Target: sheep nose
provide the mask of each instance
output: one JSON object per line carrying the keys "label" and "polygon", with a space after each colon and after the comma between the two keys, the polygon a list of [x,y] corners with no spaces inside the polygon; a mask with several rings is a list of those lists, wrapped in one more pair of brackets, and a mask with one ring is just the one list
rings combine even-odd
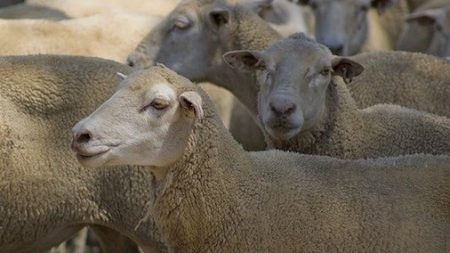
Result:
{"label": "sheep nose", "polygon": [[273,113],[277,115],[278,116],[288,116],[296,111],[296,104],[294,103],[290,100],[286,98],[275,98],[277,99],[273,99],[270,103],[270,107]]}
{"label": "sheep nose", "polygon": [[127,65],[131,67],[134,67],[135,65],[134,61],[130,59],[127,60]]}
{"label": "sheep nose", "polygon": [[82,130],[81,130],[75,133],[74,134],[72,144],[72,148],[74,148],[74,149],[82,144],[87,144],[92,139],[92,135],[90,131],[86,129]]}
{"label": "sheep nose", "polygon": [[343,44],[332,44],[334,45],[329,45],[327,46],[334,55],[342,55],[343,51]]}

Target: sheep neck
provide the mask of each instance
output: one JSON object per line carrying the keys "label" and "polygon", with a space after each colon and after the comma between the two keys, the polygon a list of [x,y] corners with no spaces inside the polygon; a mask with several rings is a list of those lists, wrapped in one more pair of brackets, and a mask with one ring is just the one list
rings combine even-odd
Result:
{"label": "sheep neck", "polygon": [[240,7],[234,8],[234,18],[231,24],[233,32],[222,39],[220,52],[216,62],[211,68],[207,80],[227,89],[235,95],[247,108],[256,120],[257,110],[257,99],[258,87],[255,73],[245,73],[239,70],[235,70],[223,61],[222,56],[224,53],[235,50],[263,50],[282,38],[273,28],[255,14]]}
{"label": "sheep neck", "polygon": [[299,152],[307,154],[325,155],[347,159],[352,158],[353,152],[347,154],[348,144],[344,141],[353,139],[348,134],[355,135],[358,131],[352,130],[361,128],[361,121],[357,120],[358,114],[358,109],[345,84],[340,80],[333,78],[329,85],[326,97],[324,110],[318,122],[313,128],[301,131],[299,135],[286,142],[282,142],[269,139],[271,146],[282,150]]}
{"label": "sheep neck", "polygon": [[188,141],[187,148],[183,158],[173,165],[159,188],[153,208],[153,213],[159,228],[167,244],[172,252],[218,252],[209,248],[203,247],[212,246],[219,248],[227,248],[231,244],[241,243],[242,239],[229,224],[241,224],[244,220],[239,210],[242,205],[237,197],[238,188],[235,186],[242,176],[238,176],[246,173],[245,166],[249,159],[246,152],[234,140],[226,131],[217,116],[211,114],[209,109],[209,113],[205,111],[206,118],[195,125]]}

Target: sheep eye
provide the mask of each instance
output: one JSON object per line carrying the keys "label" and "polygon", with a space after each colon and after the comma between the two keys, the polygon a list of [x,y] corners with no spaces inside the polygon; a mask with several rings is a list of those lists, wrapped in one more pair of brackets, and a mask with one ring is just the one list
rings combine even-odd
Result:
{"label": "sheep eye", "polygon": [[171,30],[175,29],[184,30],[190,27],[191,23],[189,19],[188,18],[184,16],[181,16],[176,19],[175,20],[173,25],[173,29]]}
{"label": "sheep eye", "polygon": [[328,76],[330,73],[331,72],[329,68],[324,68],[324,69],[320,71],[320,74],[324,76]]}
{"label": "sheep eye", "polygon": [[163,110],[169,106],[169,103],[167,101],[159,99],[157,99],[153,100],[150,104],[150,106],[156,109],[157,110]]}

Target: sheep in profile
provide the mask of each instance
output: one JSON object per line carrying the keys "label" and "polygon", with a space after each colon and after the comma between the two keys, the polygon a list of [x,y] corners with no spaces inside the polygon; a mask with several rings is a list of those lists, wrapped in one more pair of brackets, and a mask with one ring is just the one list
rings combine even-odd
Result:
{"label": "sheep in profile", "polygon": [[147,70],[135,72],[122,82],[118,91],[92,114],[75,125],[73,129],[73,149],[84,166],[95,167],[127,164],[145,166],[155,174],[155,199],[150,209],[163,238],[171,252],[328,252],[332,251],[365,252],[394,252],[398,251],[441,252],[448,250],[450,235],[450,156],[417,155],[373,160],[345,161],[327,157],[311,156],[279,151],[247,152],[234,140],[221,123],[209,98],[197,86],[166,68],[159,66]]}
{"label": "sheep in profile", "polygon": [[[407,4],[403,1],[387,0],[299,0],[299,4],[308,5],[313,9],[315,20],[315,38],[321,43],[327,46],[334,54],[347,56],[356,54],[362,51],[371,51],[393,49],[403,26],[403,15],[408,12]],[[374,9],[377,9],[380,15],[376,14]]]}
{"label": "sheep in profile", "polygon": [[[93,229],[103,242],[104,252],[120,253],[127,252],[139,252],[135,245],[139,245],[145,253],[163,252],[165,248],[161,243],[151,217],[140,222],[146,215],[143,207],[153,199],[152,183],[154,177],[145,168],[131,167],[101,168],[94,170],[80,167],[76,159],[70,151],[70,127],[78,120],[94,109],[114,92],[118,80],[116,72],[127,74],[133,70],[125,65],[103,59],[68,56],[16,56],[0,57],[0,153],[0,253],[30,253],[41,252],[65,240],[86,225],[93,225]],[[128,240],[119,235],[125,235]]]}
{"label": "sheep in profile", "polygon": [[418,8],[417,10],[407,16],[405,26],[396,46],[397,50],[427,53],[444,58],[450,56],[450,4],[448,0],[435,0],[426,3]]}
{"label": "sheep in profile", "polygon": [[259,81],[258,110],[260,122],[267,136],[267,141],[270,147],[310,154],[327,155],[346,159],[371,158],[419,153],[440,154],[450,154],[450,119],[394,105],[384,104],[373,106],[362,110],[358,109],[344,82],[349,83],[353,78],[363,72],[363,66],[349,58],[333,56],[329,49],[302,34],[296,34],[277,43],[263,51],[237,51],[228,53],[223,57],[233,66],[242,70],[256,72]]}

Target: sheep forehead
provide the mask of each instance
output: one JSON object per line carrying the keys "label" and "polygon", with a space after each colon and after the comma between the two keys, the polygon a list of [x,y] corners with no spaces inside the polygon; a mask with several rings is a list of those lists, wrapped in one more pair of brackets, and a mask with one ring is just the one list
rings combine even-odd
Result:
{"label": "sheep forehead", "polygon": [[317,62],[321,62],[330,60],[331,56],[331,52],[325,47],[313,40],[304,36],[300,35],[292,35],[292,36],[283,40],[269,48],[266,52],[269,56],[277,61],[286,61],[295,63],[303,65],[305,64],[309,65]]}
{"label": "sheep forehead", "polygon": [[152,86],[147,92],[147,97],[156,98],[160,98],[168,100],[175,100],[176,96],[176,93],[174,89],[170,84],[166,82],[161,82],[163,83],[157,83],[153,85]]}

